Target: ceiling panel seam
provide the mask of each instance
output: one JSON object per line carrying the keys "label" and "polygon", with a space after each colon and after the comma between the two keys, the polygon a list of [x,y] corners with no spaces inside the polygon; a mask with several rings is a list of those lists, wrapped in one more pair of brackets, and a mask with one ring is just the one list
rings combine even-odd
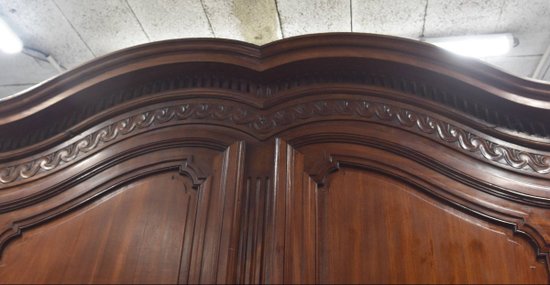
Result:
{"label": "ceiling panel seam", "polygon": [[353,29],[353,7],[352,0],[349,0],[349,6],[350,10],[349,8],[350,16],[350,30],[351,32],[355,31]]}
{"label": "ceiling panel seam", "polygon": [[279,7],[278,5],[278,1],[276,0],[274,0],[275,6],[276,11],[278,20],[281,33],[281,38],[284,39],[285,37],[285,36],[284,32],[281,18],[280,13]]}
{"label": "ceiling panel seam", "polygon": [[422,27],[420,38],[424,38],[425,34],[425,30],[427,15],[428,8],[428,4],[429,0],[426,0],[424,10],[423,22]]}
{"label": "ceiling panel seam", "polygon": [[214,38],[216,38],[216,35],[210,20],[210,18],[206,10],[205,6],[203,2],[203,0],[200,0],[200,3],[204,13],[210,30]]}
{"label": "ceiling panel seam", "polygon": [[68,19],[63,11],[55,0],[52,0],[52,1],[56,7],[60,12],[63,17],[68,23],[78,36],[83,43],[93,56],[93,57],[97,57],[97,56],[93,50],[92,50],[88,44],[83,38],[82,36],[74,26],[72,22]]}
{"label": "ceiling panel seam", "polygon": [[24,86],[28,86],[38,84],[36,83],[16,83],[12,84],[0,84],[0,87],[13,87]]}
{"label": "ceiling panel seam", "polygon": [[149,43],[151,40],[148,34],[145,30],[140,20],[135,13],[133,9],[129,3],[128,0],[125,0],[125,2],[129,9],[132,14],[138,23],[141,29],[146,37]]}
{"label": "ceiling panel seam", "polygon": [[499,15],[497,19],[495,30],[496,32],[499,28],[500,30],[502,15],[504,10],[504,6],[505,6],[507,1],[502,1],[501,5],[500,6],[500,10]]}

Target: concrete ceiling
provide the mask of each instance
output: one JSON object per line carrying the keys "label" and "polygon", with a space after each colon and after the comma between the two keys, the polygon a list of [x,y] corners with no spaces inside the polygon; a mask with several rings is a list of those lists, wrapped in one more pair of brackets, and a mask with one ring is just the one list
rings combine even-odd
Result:
{"label": "concrete ceiling", "polygon": [[[416,39],[423,35],[429,37],[510,32],[519,39],[519,45],[505,56],[487,58],[483,60],[517,76],[531,77],[543,54],[550,45],[550,0],[315,0],[107,0],[0,0],[0,15],[22,39],[25,46],[53,56],[63,68],[69,69],[107,53],[138,44],[174,38],[201,37],[229,38],[261,44],[288,37],[311,33],[328,32],[361,32],[385,34]],[[58,74],[53,65],[25,54],[10,55],[0,54],[0,97],[11,95]],[[550,81],[550,72],[546,72],[544,79]]]}

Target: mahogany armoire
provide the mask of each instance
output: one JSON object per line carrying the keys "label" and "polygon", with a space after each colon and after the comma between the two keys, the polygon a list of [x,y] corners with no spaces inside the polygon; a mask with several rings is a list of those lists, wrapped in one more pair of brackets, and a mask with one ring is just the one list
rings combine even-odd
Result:
{"label": "mahogany armoire", "polygon": [[241,42],[216,39],[173,40],[133,47],[101,57],[0,102],[0,283],[548,283],[550,238],[550,85],[515,77],[473,59],[460,57],[417,41],[363,34],[337,33],[290,38],[259,47]]}

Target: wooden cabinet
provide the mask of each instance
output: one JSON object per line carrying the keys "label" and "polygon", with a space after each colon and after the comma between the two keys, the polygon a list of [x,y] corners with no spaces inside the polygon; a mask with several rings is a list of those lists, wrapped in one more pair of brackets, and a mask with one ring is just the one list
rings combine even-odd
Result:
{"label": "wooden cabinet", "polygon": [[181,40],[156,43],[120,51],[87,64],[51,80],[23,94],[0,103],[0,283],[549,283],[550,197],[550,85],[517,78],[470,59],[455,57],[434,47],[407,40],[358,34],[329,34],[294,38],[259,47],[239,42],[216,40]]}

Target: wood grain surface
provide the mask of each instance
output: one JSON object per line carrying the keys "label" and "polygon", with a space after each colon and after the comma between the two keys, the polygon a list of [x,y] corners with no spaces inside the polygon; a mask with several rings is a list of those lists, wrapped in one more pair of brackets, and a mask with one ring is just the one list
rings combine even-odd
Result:
{"label": "wood grain surface", "polygon": [[507,75],[475,60],[460,58],[427,44],[396,38],[362,34],[336,33],[286,39],[260,47],[235,41],[198,39],[166,41],[123,50],[90,62],[0,104],[0,283],[207,283],[413,283],[538,284],[550,282],[550,85]]}

